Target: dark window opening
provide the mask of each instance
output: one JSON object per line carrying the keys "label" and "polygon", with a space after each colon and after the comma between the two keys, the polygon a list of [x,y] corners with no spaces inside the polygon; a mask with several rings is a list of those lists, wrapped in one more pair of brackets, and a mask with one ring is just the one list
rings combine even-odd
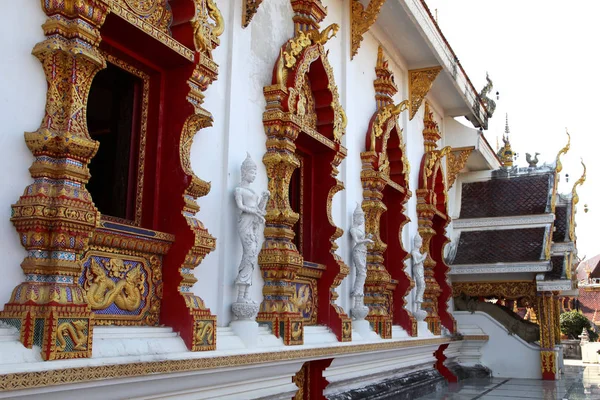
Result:
{"label": "dark window opening", "polygon": [[135,197],[137,178],[138,143],[139,117],[142,82],[139,78],[107,62],[107,68],[99,72],[93,80],[88,100],[87,113],[88,128],[91,138],[99,142],[99,150],[89,164],[91,176],[87,187],[97,208],[102,214],[128,220],[135,220]]}

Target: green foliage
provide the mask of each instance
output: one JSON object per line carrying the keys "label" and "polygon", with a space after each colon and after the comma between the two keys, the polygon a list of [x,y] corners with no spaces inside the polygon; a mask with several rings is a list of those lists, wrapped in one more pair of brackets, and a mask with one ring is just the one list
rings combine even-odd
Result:
{"label": "green foliage", "polygon": [[581,312],[577,311],[568,311],[570,312],[565,312],[560,315],[560,324],[561,332],[566,335],[571,339],[579,339],[579,336],[584,328],[586,328],[588,332],[591,341],[595,341],[598,339],[598,335],[592,328],[592,324]]}

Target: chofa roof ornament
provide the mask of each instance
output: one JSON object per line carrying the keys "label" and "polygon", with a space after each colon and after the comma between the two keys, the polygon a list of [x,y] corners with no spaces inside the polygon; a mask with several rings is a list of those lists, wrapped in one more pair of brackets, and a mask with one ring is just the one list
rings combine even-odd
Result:
{"label": "chofa roof ornament", "polygon": [[[490,78],[488,73],[486,73],[486,79],[487,83],[484,87],[479,94],[480,97],[487,110],[487,117],[492,119],[496,106],[496,102],[487,95],[492,91],[493,87],[493,83]],[[498,97],[498,92],[497,95]]]}

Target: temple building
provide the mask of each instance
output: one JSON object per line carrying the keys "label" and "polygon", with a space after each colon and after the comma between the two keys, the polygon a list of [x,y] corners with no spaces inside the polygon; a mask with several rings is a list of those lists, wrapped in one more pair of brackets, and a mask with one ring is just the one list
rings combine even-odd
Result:
{"label": "temple building", "polygon": [[[558,317],[561,296],[571,295],[577,285],[575,219],[578,186],[585,180],[585,171],[567,196],[556,192],[567,143],[552,164],[537,165],[537,154],[528,168],[515,167],[507,123],[502,151],[495,153],[483,134],[495,109],[492,80],[477,91],[423,0],[44,0],[23,0],[3,4],[0,19],[5,30],[0,77],[4,130],[0,162],[3,178],[0,250],[4,257],[0,286],[0,398],[53,399],[87,398],[274,399],[355,399],[371,395],[414,399],[472,374],[559,380],[562,363]],[[524,361],[516,369],[514,354]]]}

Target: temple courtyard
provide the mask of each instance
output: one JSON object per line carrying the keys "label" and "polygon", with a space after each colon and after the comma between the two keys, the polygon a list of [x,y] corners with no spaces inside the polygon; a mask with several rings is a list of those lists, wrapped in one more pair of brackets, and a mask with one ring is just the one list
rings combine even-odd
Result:
{"label": "temple courtyard", "polygon": [[596,400],[600,399],[600,365],[583,364],[580,360],[565,360],[565,366],[561,380],[553,381],[547,381],[524,379],[490,378],[467,379],[458,383],[451,383],[443,390],[420,397],[418,400],[486,400],[514,399],[523,400],[528,399],[563,400]]}

